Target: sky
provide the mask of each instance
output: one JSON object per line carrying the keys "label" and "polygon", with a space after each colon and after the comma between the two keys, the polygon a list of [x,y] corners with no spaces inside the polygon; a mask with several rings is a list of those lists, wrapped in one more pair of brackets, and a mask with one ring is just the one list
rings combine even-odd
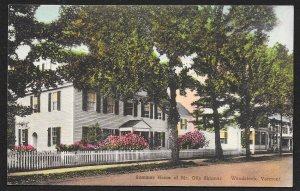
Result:
{"label": "sky", "polygon": [[[291,51],[293,51],[293,34],[294,28],[293,30],[294,20],[294,10],[293,6],[275,6],[275,13],[278,19],[278,24],[269,34],[270,39],[269,40],[269,44],[270,46],[274,45],[277,41],[287,46],[287,48]],[[38,21],[44,22],[48,23],[58,18],[59,12],[59,6],[57,5],[41,5],[38,9],[36,13],[36,17]]]}
{"label": "sky", "polygon": [[[293,47],[294,17],[294,6],[275,6],[275,13],[278,19],[278,23],[271,32],[268,33],[269,37],[269,46],[273,46],[276,42],[280,42],[280,43],[285,45],[289,49],[290,53],[293,52],[294,47]],[[38,21],[42,22],[49,23],[57,19],[59,14],[59,5],[41,5],[38,9],[35,16]],[[29,47],[23,46],[18,49],[17,52],[20,58],[24,59],[29,51]],[[78,47],[74,47],[74,49],[86,51],[88,50],[86,46],[82,45]],[[164,61],[167,60],[166,55],[161,55],[161,59]],[[187,58],[182,60],[188,63],[191,61]]]}

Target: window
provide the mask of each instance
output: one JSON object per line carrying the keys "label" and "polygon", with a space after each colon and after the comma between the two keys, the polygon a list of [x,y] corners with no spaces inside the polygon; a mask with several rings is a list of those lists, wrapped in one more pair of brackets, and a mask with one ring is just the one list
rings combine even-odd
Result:
{"label": "window", "polygon": [[61,144],[60,143],[61,132],[61,128],[59,127],[51,127],[49,128],[48,129],[48,146],[57,145]]}
{"label": "window", "polygon": [[33,99],[33,106],[34,112],[37,112],[38,110],[39,105],[38,102],[38,97],[34,96]]}
{"label": "window", "polygon": [[45,69],[45,64],[42,64],[42,71],[46,70]]}
{"label": "window", "polygon": [[287,134],[288,132],[288,128],[285,126],[283,126],[282,134],[283,132],[283,134]]}
{"label": "window", "polygon": [[180,119],[180,123],[179,121],[180,125],[180,129],[187,129],[187,119]]}
{"label": "window", "polygon": [[57,130],[58,129],[54,128],[52,130],[52,142],[53,146],[55,144],[57,144]]}
{"label": "window", "polygon": [[88,92],[87,103],[87,110],[91,111],[95,111],[96,107],[96,93],[92,92]]}
{"label": "window", "polygon": [[61,99],[60,100],[61,95],[61,91],[59,91],[55,92],[49,93],[48,98],[48,110],[50,113],[53,109],[54,110],[60,111]]}
{"label": "window", "polygon": [[57,96],[57,92],[53,92],[55,93],[52,93],[52,110],[57,110],[57,99],[58,101]]}
{"label": "window", "polygon": [[114,113],[114,108],[115,102],[114,98],[110,97],[108,97],[107,100],[107,113]]}
{"label": "window", "polygon": [[40,96],[30,96],[30,101],[31,109],[32,107],[34,113],[40,112]]}
{"label": "window", "polygon": [[144,117],[149,118],[150,116],[150,103],[148,103],[144,105]]}
{"label": "window", "polygon": [[126,116],[127,115],[133,115],[134,109],[134,105],[133,101],[126,101],[124,111]]}
{"label": "window", "polygon": [[265,132],[261,132],[261,143],[259,144],[264,145],[266,144],[266,133]]}
{"label": "window", "polygon": [[272,136],[273,142],[273,144],[277,144],[277,137],[274,133]]}
{"label": "window", "polygon": [[19,145],[27,145],[28,143],[28,129],[18,129],[18,135],[19,133],[18,138]]}
{"label": "window", "polygon": [[274,132],[278,132],[278,129],[279,125],[275,125],[273,129]]}
{"label": "window", "polygon": [[260,145],[260,133],[256,131],[255,134],[255,143],[256,145]]}
{"label": "window", "polygon": [[157,113],[157,117],[158,119],[162,119],[162,111],[158,106]]}
{"label": "window", "polygon": [[227,144],[227,137],[228,139],[227,135],[227,131],[221,130],[220,133],[220,140],[221,144]]}

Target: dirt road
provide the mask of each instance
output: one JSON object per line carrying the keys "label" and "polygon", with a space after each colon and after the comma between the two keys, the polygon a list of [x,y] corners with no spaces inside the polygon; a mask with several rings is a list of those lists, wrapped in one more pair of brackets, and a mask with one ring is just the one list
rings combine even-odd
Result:
{"label": "dirt road", "polygon": [[292,186],[293,170],[292,157],[285,157],[281,159],[265,161],[240,163],[224,164],[219,164],[206,166],[202,166],[155,171],[113,175],[105,175],[83,178],[79,178],[52,183],[50,184],[71,185],[115,185],[122,186],[120,185],[135,186],[264,186],[285,187]]}

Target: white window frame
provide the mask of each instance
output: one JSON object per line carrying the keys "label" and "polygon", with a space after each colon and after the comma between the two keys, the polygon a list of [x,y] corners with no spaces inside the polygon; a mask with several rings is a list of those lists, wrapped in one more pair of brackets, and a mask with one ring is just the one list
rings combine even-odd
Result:
{"label": "white window frame", "polygon": [[[87,110],[90,111],[95,111],[96,109],[96,93],[94,92],[88,92],[87,95]],[[94,100],[89,99],[93,96]]]}
{"label": "white window frame", "polygon": [[58,100],[58,92],[52,92],[51,95],[51,107],[52,111],[57,110]]}
{"label": "white window frame", "polygon": [[162,111],[158,106],[157,111],[157,119],[162,119]]}
{"label": "white window frame", "polygon": [[[126,114],[129,115],[134,115],[134,105],[133,101],[127,101],[126,108]],[[128,113],[128,111],[131,111],[131,113]]]}
{"label": "white window frame", "polygon": [[110,97],[108,97],[107,100],[107,113],[114,113],[115,111],[115,102],[114,98]]}
{"label": "white window frame", "polygon": [[[148,103],[144,105],[144,117],[146,118],[150,118],[150,109],[151,111],[150,107],[150,103]],[[147,111],[146,109],[147,107]]]}
{"label": "white window frame", "polygon": [[21,145],[25,145],[23,144],[26,142],[25,137],[26,139],[25,133],[25,129],[21,129]]}
{"label": "white window frame", "polygon": [[33,96],[33,108],[34,112],[37,112],[38,106],[38,96]]}
{"label": "white window frame", "polygon": [[[223,144],[228,144],[228,131],[223,129],[221,129],[220,132],[220,143]],[[221,137],[221,132],[224,133],[224,137]]]}
{"label": "white window frame", "polygon": [[55,126],[53,129],[52,127],[51,134],[51,141],[52,145],[56,145],[57,143],[57,129]]}

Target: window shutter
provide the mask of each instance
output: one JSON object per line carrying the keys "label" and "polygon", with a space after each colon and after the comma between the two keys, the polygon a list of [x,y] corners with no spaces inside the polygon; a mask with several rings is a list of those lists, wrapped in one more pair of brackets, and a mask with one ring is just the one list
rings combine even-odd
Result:
{"label": "window shutter", "polygon": [[187,129],[187,119],[184,119],[184,129]]}
{"label": "window shutter", "polygon": [[154,106],[154,119],[158,119],[158,109],[156,103]]}
{"label": "window shutter", "polygon": [[153,119],[153,105],[154,104],[150,103],[150,118]]}
{"label": "window shutter", "polygon": [[134,101],[134,117],[137,117],[138,111],[138,101]]}
{"label": "window shutter", "polygon": [[162,120],[165,120],[165,109],[163,107],[162,112]]}
{"label": "window shutter", "polygon": [[38,95],[37,100],[37,112],[40,112],[40,95]]}
{"label": "window shutter", "polygon": [[165,132],[162,132],[161,137],[162,135],[162,140],[161,138],[162,142],[162,147],[165,147]]}
{"label": "window shutter", "polygon": [[107,105],[108,105],[107,101],[107,97],[104,97],[103,100],[103,113],[107,113]]}
{"label": "window shutter", "polygon": [[48,128],[48,147],[52,146],[51,145],[51,128]]}
{"label": "window shutter", "polygon": [[31,113],[33,113],[33,96],[30,96],[30,101]]}
{"label": "window shutter", "polygon": [[115,108],[114,111],[115,109],[115,114],[118,115],[119,115],[119,100],[116,99],[115,102]]}
{"label": "window shutter", "polygon": [[57,94],[57,110],[60,111],[61,109],[61,91],[58,91]]}
{"label": "window shutter", "polygon": [[123,105],[123,113],[125,117],[127,114],[127,100],[124,100]]}
{"label": "window shutter", "polygon": [[87,111],[87,91],[88,90],[84,89],[82,91],[82,109],[83,111]]}
{"label": "window shutter", "polygon": [[145,116],[144,107],[144,103],[145,102],[141,101],[141,117],[144,117]]}
{"label": "window shutter", "polygon": [[19,147],[21,144],[21,132],[22,134],[21,129],[18,129],[18,141],[19,145],[18,143]]}
{"label": "window shutter", "polygon": [[57,136],[56,145],[60,145],[61,141],[61,127],[57,127],[56,129],[57,133]]}
{"label": "window shutter", "polygon": [[26,145],[27,147],[28,143],[28,129],[25,129],[25,141],[24,145]]}
{"label": "window shutter", "polygon": [[48,111],[51,112],[51,93],[49,93],[48,96]]}
{"label": "window shutter", "polygon": [[100,92],[97,92],[96,95],[96,110],[99,114],[101,111],[101,97]]}

